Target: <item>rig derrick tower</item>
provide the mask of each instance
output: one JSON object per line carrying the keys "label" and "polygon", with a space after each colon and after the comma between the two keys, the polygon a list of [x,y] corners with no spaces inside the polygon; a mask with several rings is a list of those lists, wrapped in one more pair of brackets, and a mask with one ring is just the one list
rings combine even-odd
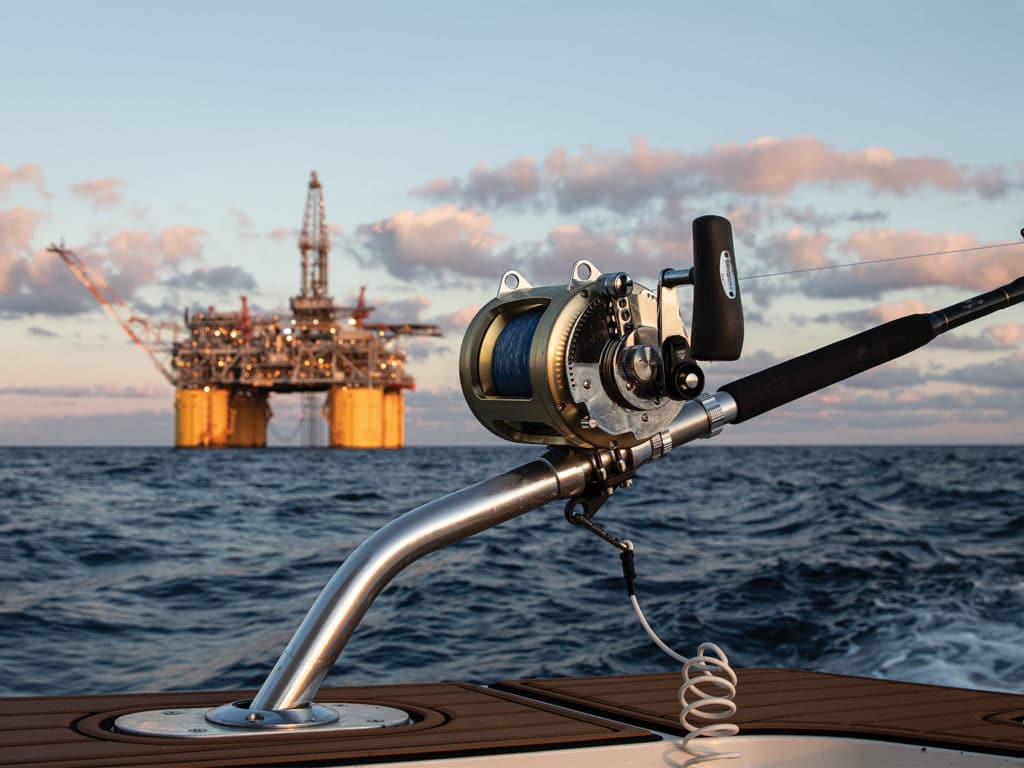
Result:
{"label": "rig derrick tower", "polygon": [[[329,296],[328,285],[328,258],[331,247],[328,224],[326,219],[322,186],[314,170],[309,182],[305,209],[298,243],[301,256],[301,282],[299,294],[292,299],[292,309],[296,314],[305,313],[315,316],[321,313],[330,313],[334,308],[333,299]],[[315,261],[311,264],[310,256],[315,254]]]}
{"label": "rig derrick tower", "polygon": [[[308,187],[306,202],[298,244],[301,257],[301,281],[299,294],[291,299],[292,311],[300,326],[309,326],[315,318],[318,322],[329,321],[333,318],[334,302],[328,291],[328,257],[331,245],[325,210],[322,186],[315,171],[312,171]],[[322,444],[320,409],[317,404],[318,396],[315,391],[302,391],[301,398],[299,433],[303,447],[315,447]],[[311,265],[311,254],[315,259]]]}

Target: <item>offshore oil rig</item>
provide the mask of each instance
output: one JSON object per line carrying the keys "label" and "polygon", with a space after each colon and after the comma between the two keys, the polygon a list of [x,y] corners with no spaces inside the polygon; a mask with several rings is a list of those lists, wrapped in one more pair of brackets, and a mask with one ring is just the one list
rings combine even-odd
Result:
{"label": "offshore oil rig", "polygon": [[327,421],[328,446],[343,448],[398,448],[404,445],[404,391],[416,385],[405,367],[406,353],[396,344],[399,336],[441,336],[440,327],[430,324],[391,324],[366,322],[374,308],[366,305],[364,285],[354,307],[337,307],[328,290],[328,257],[331,246],[321,184],[315,172],[311,174],[299,243],[301,258],[301,291],[290,300],[291,315],[253,316],[243,295],[239,311],[221,312],[212,307],[204,312],[185,312],[185,336],[171,345],[171,368],[160,359],[160,325],[135,316],[125,317],[127,305],[100,280],[95,279],[74,253],[58,246],[51,246],[92,294],[148,354],[175,389],[176,447],[266,447],[271,393],[299,393],[302,401],[300,428],[305,445],[315,445],[320,415]]}

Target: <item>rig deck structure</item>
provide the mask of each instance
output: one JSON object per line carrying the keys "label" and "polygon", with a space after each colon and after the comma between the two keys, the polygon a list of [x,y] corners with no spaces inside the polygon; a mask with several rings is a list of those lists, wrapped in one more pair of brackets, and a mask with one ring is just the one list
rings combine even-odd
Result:
{"label": "rig deck structure", "polygon": [[301,256],[301,284],[299,293],[290,299],[291,315],[253,316],[243,295],[239,311],[185,312],[185,336],[170,345],[171,367],[160,358],[168,350],[159,334],[167,325],[131,315],[127,304],[71,251],[55,244],[50,247],[137,345],[143,348],[168,382],[175,386],[176,447],[266,447],[271,410],[268,402],[270,393],[302,393],[300,429],[305,446],[316,445],[320,414],[327,422],[328,446],[346,448],[398,448],[404,445],[404,390],[415,388],[414,378],[406,371],[406,352],[397,344],[400,336],[441,336],[440,327],[430,324],[391,324],[366,322],[374,308],[366,305],[364,285],[354,307],[337,307],[328,290],[328,258],[331,245],[320,180],[311,173],[299,245]]}
{"label": "rig deck structure", "polygon": [[[174,345],[173,358],[176,392],[176,445],[180,447],[264,447],[270,412],[268,397],[271,392],[300,393],[308,400],[323,392],[327,395],[320,410],[328,424],[328,445],[337,448],[396,448],[404,446],[404,390],[414,388],[415,381],[405,368],[406,354],[396,342],[402,335],[441,336],[437,325],[367,323],[372,307],[366,306],[364,285],[355,307],[337,307],[328,291],[328,258],[330,243],[321,185],[314,171],[310,179],[303,225],[299,240],[302,280],[299,294],[291,298],[292,316],[251,316],[245,296],[239,312],[219,312],[214,309],[185,315],[186,337]],[[316,413],[304,400],[306,418]]]}

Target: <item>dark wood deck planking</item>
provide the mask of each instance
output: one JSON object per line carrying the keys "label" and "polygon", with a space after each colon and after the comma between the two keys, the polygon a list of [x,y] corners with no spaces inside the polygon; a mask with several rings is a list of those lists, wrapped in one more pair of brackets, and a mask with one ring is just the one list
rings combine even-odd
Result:
{"label": "dark wood deck planking", "polygon": [[119,714],[140,710],[212,706],[252,695],[253,691],[143,694],[0,699],[0,765],[22,768],[170,768],[215,768],[270,765],[306,766],[449,756],[505,751],[522,751],[649,740],[655,738],[647,730],[608,722],[590,715],[566,712],[546,704],[468,684],[446,683],[430,685],[384,686],[321,690],[319,700],[365,702],[394,706],[413,713],[418,722],[408,726],[360,731],[293,734],[209,740],[157,739],[110,733],[106,725]]}
{"label": "dark wood deck planking", "polygon": [[[810,733],[874,738],[956,749],[965,749],[1024,757],[1024,695],[967,690],[823,673],[777,669],[747,669],[738,671],[737,714],[732,719],[747,734]],[[682,681],[678,673],[646,675],[504,681],[499,688],[661,731],[681,734],[677,691]]]}

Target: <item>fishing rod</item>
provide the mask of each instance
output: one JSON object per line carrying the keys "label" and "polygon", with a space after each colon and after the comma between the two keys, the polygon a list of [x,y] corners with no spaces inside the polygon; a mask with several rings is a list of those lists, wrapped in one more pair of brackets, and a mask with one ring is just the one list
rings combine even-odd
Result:
{"label": "fishing rod", "polygon": [[[586,259],[573,264],[567,284],[534,287],[515,269],[502,275],[496,297],[481,308],[466,330],[459,358],[461,385],[469,408],[488,430],[511,441],[549,446],[540,458],[405,513],[374,533],[346,559],[321,593],[255,696],[198,714],[204,726],[181,733],[181,719],[156,712],[128,714],[116,720],[118,729],[144,735],[234,736],[305,728],[365,727],[408,722],[401,710],[367,715],[355,704],[315,703],[317,692],[374,599],[399,572],[422,556],[559,499],[566,501],[565,517],[626,552],[630,548],[593,519],[615,490],[630,487],[639,469],[694,439],[714,437],[727,425],[739,423],[913,351],[943,333],[1024,300],[1024,277],[949,307],[894,320],[732,382],[709,395],[700,362],[739,359],[743,346],[744,322],[731,225],[724,217],[704,215],[693,222],[694,263],[690,269],[664,269],[653,290],[636,283],[626,272],[603,273]],[[687,331],[679,311],[679,287],[692,286],[691,328]]]}

